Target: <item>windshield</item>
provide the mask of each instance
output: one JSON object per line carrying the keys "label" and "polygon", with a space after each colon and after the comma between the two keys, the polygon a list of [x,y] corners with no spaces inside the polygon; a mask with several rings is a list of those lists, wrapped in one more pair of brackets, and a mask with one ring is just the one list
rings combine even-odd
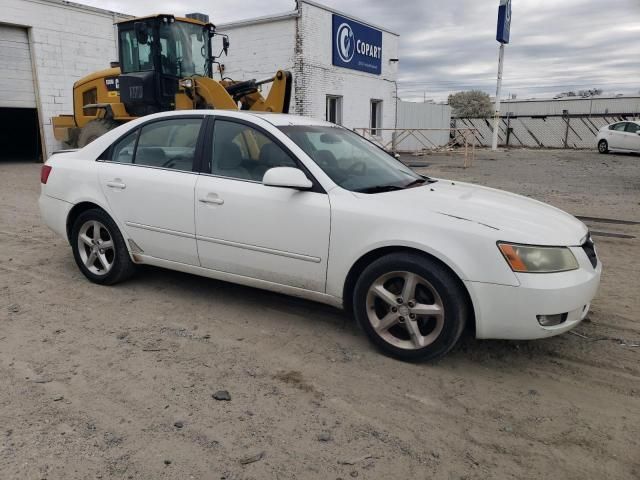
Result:
{"label": "windshield", "polygon": [[350,191],[366,193],[377,193],[386,191],[397,190],[424,183],[426,179],[419,175],[385,152],[356,134],[344,128],[325,126],[285,126],[280,129],[309,155],[336,184]]}
{"label": "windshield", "polygon": [[207,71],[208,45],[208,36],[201,25],[178,21],[171,23],[160,23],[160,42],[162,73],[182,78],[187,76],[198,75],[205,76]]}

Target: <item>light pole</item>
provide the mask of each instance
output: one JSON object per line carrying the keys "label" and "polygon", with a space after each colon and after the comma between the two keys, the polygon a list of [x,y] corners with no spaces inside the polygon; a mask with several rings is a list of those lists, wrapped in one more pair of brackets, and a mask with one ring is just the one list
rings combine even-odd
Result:
{"label": "light pole", "polygon": [[493,131],[492,150],[497,150],[499,137],[500,116],[501,100],[502,77],[503,73],[504,54],[505,46],[502,42],[499,48],[499,57],[498,72],[495,105],[494,116]]}
{"label": "light pole", "polygon": [[500,0],[498,19],[496,40],[500,43],[499,52],[499,58],[495,106],[493,130],[492,150],[497,150],[499,136],[500,114],[501,93],[503,72],[505,44],[508,44],[510,39],[511,9],[511,0]]}

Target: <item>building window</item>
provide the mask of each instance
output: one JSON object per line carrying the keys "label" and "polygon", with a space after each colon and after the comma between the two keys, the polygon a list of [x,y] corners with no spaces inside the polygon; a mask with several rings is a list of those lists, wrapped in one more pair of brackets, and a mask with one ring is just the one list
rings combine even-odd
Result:
{"label": "building window", "polygon": [[326,120],[335,124],[342,125],[342,97],[338,96],[328,95],[326,102]]}
{"label": "building window", "polygon": [[381,130],[382,126],[382,100],[371,100],[371,113],[370,122],[371,134],[374,136],[381,136],[382,134]]}

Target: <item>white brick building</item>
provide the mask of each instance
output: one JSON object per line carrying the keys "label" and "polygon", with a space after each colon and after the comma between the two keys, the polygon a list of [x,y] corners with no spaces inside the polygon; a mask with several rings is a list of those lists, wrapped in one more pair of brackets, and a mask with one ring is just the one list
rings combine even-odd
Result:
{"label": "white brick building", "polygon": [[44,157],[61,146],[53,137],[50,117],[65,113],[72,113],[72,88],[75,81],[93,71],[108,68],[110,61],[117,60],[114,22],[128,17],[119,14],[60,0],[2,0],[0,11],[0,123],[0,157],[23,156],[26,152],[32,158],[37,158],[41,153]]}
{"label": "white brick building", "polygon": [[[218,31],[230,35],[231,47],[228,57],[221,59],[225,67],[225,75],[234,79],[266,78],[279,69],[291,70],[295,79],[290,112],[323,119],[334,120],[349,128],[365,127],[394,128],[396,124],[397,104],[398,35],[383,28],[375,26],[347,14],[336,11],[310,0],[298,0],[294,11],[280,15],[260,18],[228,24],[218,25]],[[381,33],[380,74],[365,72],[334,65],[333,54],[335,32],[333,26],[334,15],[368,26]]]}
{"label": "white brick building", "polygon": [[[231,42],[229,56],[221,59],[225,66],[224,75],[238,80],[259,79],[271,76],[279,69],[290,70],[295,77],[290,112],[335,121],[350,128],[359,127],[391,128],[396,125],[397,61],[398,35],[308,0],[292,1],[293,10],[285,14],[255,19],[218,26],[218,31],[229,34]],[[115,22],[129,17],[125,15],[61,0],[3,0],[0,12],[0,155],[4,159],[26,154],[31,158],[44,158],[62,146],[52,137],[51,116],[72,113],[72,88],[75,81],[91,72],[107,68],[117,57]],[[336,64],[336,27],[344,28],[342,53],[351,63]],[[155,12],[181,15],[187,12]]]}

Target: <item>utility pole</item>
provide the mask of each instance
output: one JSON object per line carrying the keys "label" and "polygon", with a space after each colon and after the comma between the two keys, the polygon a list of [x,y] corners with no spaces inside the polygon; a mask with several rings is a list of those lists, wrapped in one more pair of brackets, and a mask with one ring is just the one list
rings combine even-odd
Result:
{"label": "utility pole", "polygon": [[501,92],[503,72],[505,44],[509,44],[510,38],[511,14],[511,0],[500,0],[496,39],[500,43],[499,52],[499,58],[495,106],[492,145],[492,150],[497,150],[499,137],[500,115]]}
{"label": "utility pole", "polygon": [[503,70],[504,56],[505,45],[501,42],[499,49],[499,57],[498,72],[495,105],[493,131],[492,150],[497,150],[499,137],[500,116],[501,100],[501,94]]}

